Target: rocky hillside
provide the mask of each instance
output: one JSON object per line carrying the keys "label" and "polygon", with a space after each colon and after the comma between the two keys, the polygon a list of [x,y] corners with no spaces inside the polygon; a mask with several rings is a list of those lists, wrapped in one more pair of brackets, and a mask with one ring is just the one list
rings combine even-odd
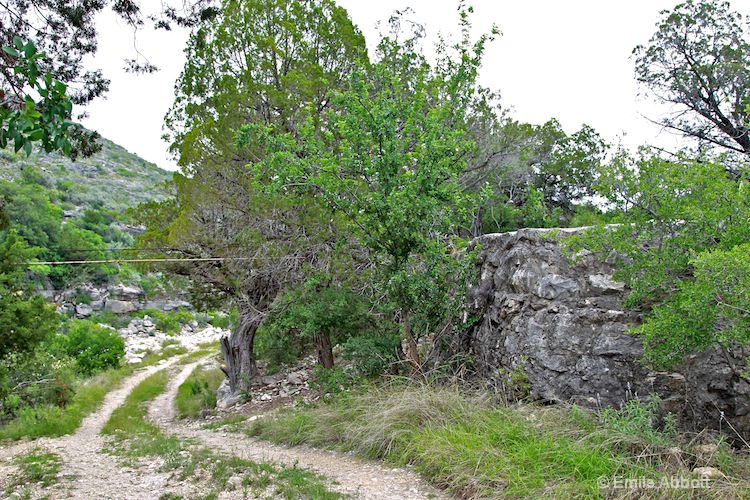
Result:
{"label": "rocky hillside", "polygon": [[95,207],[119,211],[147,201],[164,199],[169,194],[165,182],[172,178],[172,173],[162,169],[106,139],[102,139],[102,151],[88,158],[79,158],[75,161],[56,153],[49,154],[37,152],[28,157],[23,152],[13,153],[11,149],[0,150],[0,179],[13,180],[20,178],[25,167],[36,167],[42,174],[47,187],[56,189],[67,194],[64,209],[78,211],[82,208]]}

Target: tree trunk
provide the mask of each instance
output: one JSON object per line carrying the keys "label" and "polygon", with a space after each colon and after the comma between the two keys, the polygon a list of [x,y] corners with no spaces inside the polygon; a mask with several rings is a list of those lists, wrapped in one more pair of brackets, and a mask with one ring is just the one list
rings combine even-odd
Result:
{"label": "tree trunk", "polygon": [[249,391],[252,382],[258,375],[258,371],[254,351],[254,339],[257,329],[263,317],[250,307],[240,307],[240,321],[238,326],[229,337],[222,338],[220,346],[226,365],[223,371],[227,375],[232,392]]}
{"label": "tree trunk", "polygon": [[324,333],[315,335],[315,341],[318,359],[318,363],[328,370],[334,367],[334,359],[332,351],[332,343],[329,335]]}
{"label": "tree trunk", "polygon": [[416,378],[422,376],[422,369],[417,342],[413,335],[411,327],[410,315],[408,311],[403,311],[404,333],[406,344],[406,356],[410,363],[412,370],[412,376]]}

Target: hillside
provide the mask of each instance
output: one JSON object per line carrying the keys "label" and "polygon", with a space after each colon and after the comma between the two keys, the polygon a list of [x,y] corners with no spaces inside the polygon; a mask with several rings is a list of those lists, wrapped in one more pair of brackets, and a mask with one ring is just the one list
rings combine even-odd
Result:
{"label": "hillside", "polygon": [[0,178],[10,180],[19,179],[25,166],[36,167],[42,174],[45,187],[57,189],[65,194],[60,205],[65,211],[94,207],[119,211],[147,201],[164,199],[169,194],[165,182],[172,178],[172,173],[162,169],[107,139],[102,138],[102,151],[88,158],[79,158],[75,161],[56,153],[47,154],[35,152],[28,158],[23,152],[14,153],[9,149],[0,151]]}

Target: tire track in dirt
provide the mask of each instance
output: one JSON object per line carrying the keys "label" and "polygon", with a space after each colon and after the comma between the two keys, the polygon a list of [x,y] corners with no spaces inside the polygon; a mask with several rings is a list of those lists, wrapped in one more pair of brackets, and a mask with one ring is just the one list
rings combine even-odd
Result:
{"label": "tire track in dirt", "polygon": [[[37,447],[59,454],[62,460],[62,466],[59,474],[60,482],[41,491],[52,498],[109,499],[135,499],[158,498],[164,490],[169,474],[157,472],[158,464],[135,468],[125,467],[112,456],[105,453],[107,442],[100,432],[116,408],[122,405],[129,394],[138,384],[154,373],[173,365],[182,357],[175,357],[148,367],[123,380],[119,387],[109,392],[105,397],[102,405],[98,410],[87,416],[74,434],[57,438],[42,438],[24,442],[0,449],[0,461],[7,463]],[[7,465],[0,467],[0,472],[11,472],[15,467]]]}
{"label": "tire track in dirt", "polygon": [[176,420],[175,400],[178,388],[196,367],[205,361],[200,361],[186,366],[178,375],[171,380],[167,392],[154,399],[149,408],[149,415],[152,421],[167,431],[182,437],[196,439],[215,452],[258,462],[277,463],[289,466],[295,465],[315,472],[334,481],[330,489],[362,499],[394,499],[415,500],[429,498],[452,498],[444,492],[436,489],[415,473],[405,469],[392,468],[383,463],[362,460],[346,454],[319,450],[302,446],[290,448],[261,441],[240,434],[200,429],[197,423],[187,424]]}

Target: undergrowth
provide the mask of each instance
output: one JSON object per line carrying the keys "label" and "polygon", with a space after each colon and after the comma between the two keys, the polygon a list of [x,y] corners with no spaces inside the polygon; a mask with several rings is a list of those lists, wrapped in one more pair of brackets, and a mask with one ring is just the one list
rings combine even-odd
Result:
{"label": "undergrowth", "polygon": [[16,418],[0,428],[0,440],[6,439],[35,438],[45,436],[60,436],[72,433],[79,427],[83,419],[99,407],[107,393],[118,386],[122,379],[133,372],[133,367],[127,366],[122,368],[112,369],[80,382],[75,388],[75,392],[70,402],[63,407],[52,405],[29,407],[20,410]]}
{"label": "undergrowth", "polygon": [[[69,403],[64,406],[46,405],[23,408],[15,418],[0,428],[0,440],[44,437],[42,436],[56,437],[72,433],[78,428],[85,417],[99,408],[107,394],[112,390],[119,386],[124,378],[134,373],[137,369],[153,365],[168,358],[186,353],[187,349],[181,346],[170,346],[158,352],[148,354],[141,363],[108,370],[89,378],[80,380],[74,389],[74,394]],[[205,357],[205,351],[200,351]]]}
{"label": "undergrowth", "polygon": [[[467,394],[456,387],[393,384],[385,386],[373,386],[350,393],[340,394],[314,406],[303,407],[255,421],[243,428],[248,434],[279,443],[294,445],[302,444],[354,452],[362,457],[382,459],[400,466],[408,464],[435,484],[465,498],[506,496],[515,497],[597,497],[627,493],[635,495],[666,496],[672,492],[658,489],[661,479],[671,476],[691,477],[692,467],[701,465],[689,453],[681,454],[675,451],[675,440],[642,439],[633,433],[623,433],[605,426],[595,414],[581,409],[556,406],[517,405],[497,407],[484,396]],[[731,454],[722,444],[723,473],[738,478],[712,482],[709,493],[718,497],[742,497],[750,492],[745,478],[750,470],[748,459]],[[654,480],[658,488],[647,491],[606,491],[599,485],[615,477]],[[610,413],[609,422],[616,417]]]}

